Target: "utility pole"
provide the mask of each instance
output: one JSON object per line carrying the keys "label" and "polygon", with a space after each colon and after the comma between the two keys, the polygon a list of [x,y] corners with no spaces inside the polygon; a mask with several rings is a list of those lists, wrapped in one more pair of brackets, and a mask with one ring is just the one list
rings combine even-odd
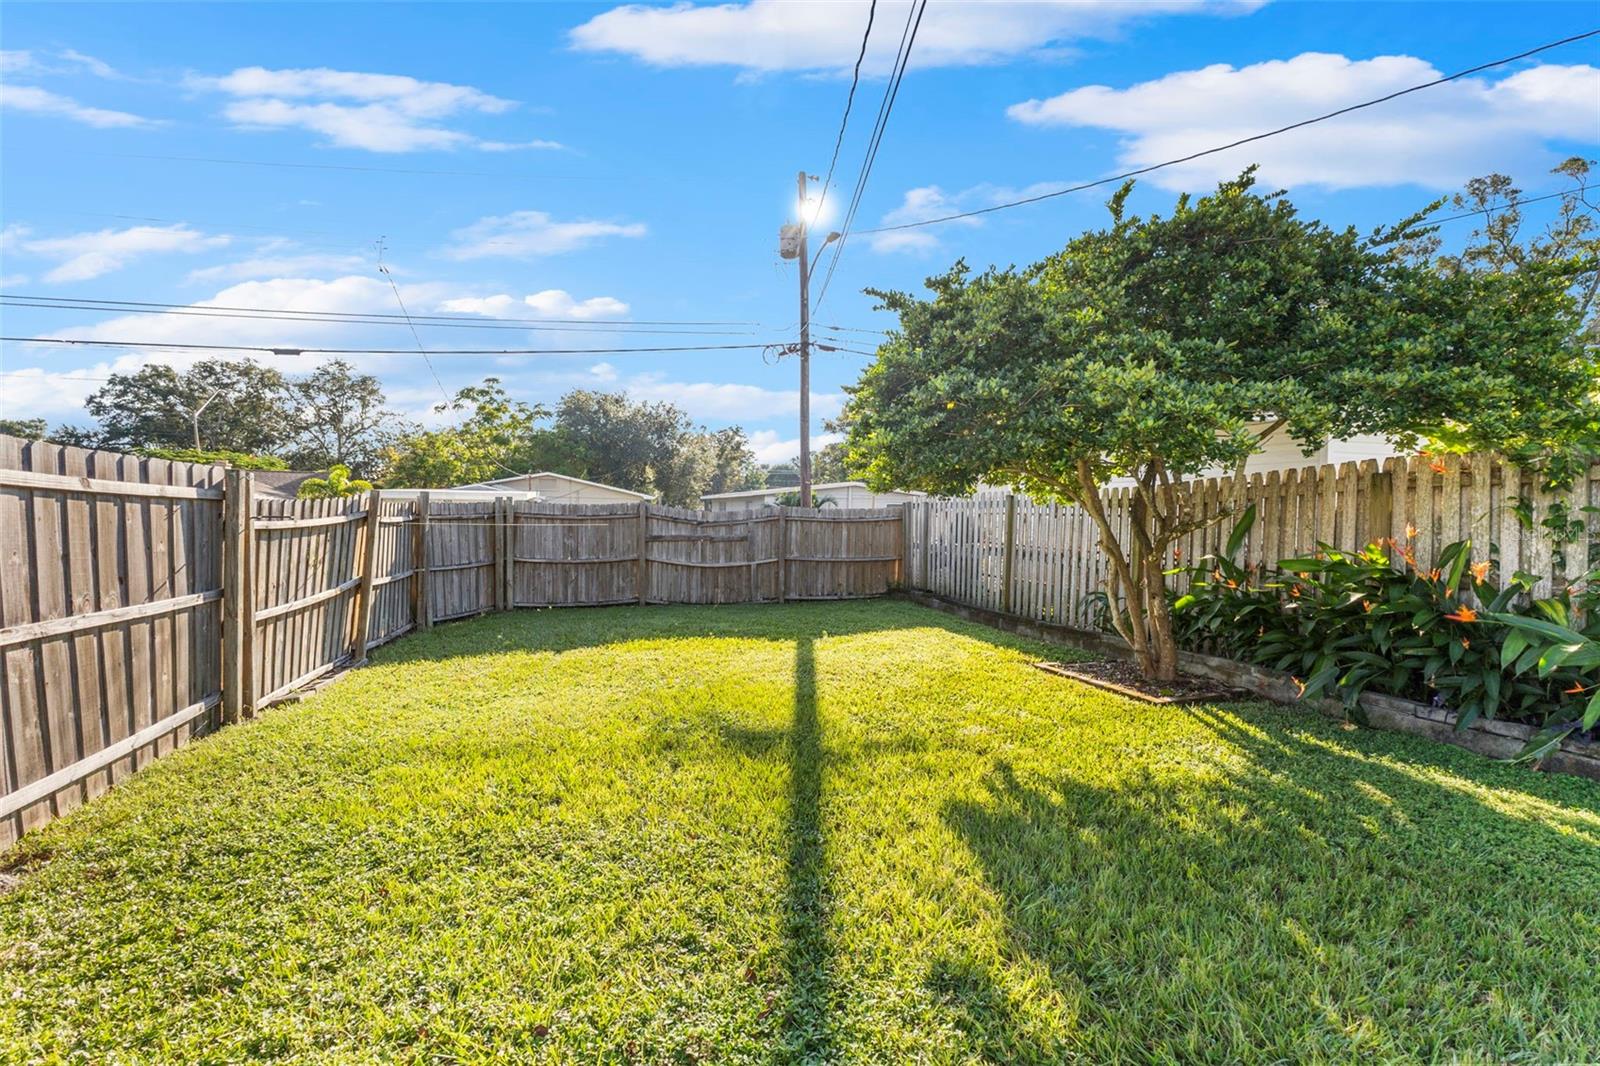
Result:
{"label": "utility pole", "polygon": [[[798,258],[800,310],[799,325],[800,386],[799,409],[800,420],[799,495],[801,507],[811,507],[813,500],[810,439],[810,324],[809,283],[811,274],[816,264],[809,258],[808,180],[813,180],[802,169],[797,176],[799,224],[784,224],[780,230],[780,255],[784,260]],[[843,238],[840,232],[828,232],[817,252],[818,259],[829,244]]]}
{"label": "utility pole", "polygon": [[800,506],[807,508],[812,506],[809,394],[810,388],[809,291],[808,220],[806,216],[808,196],[807,176],[803,168],[797,175],[799,215],[799,290],[800,306],[799,329],[800,385],[799,403],[800,429],[799,445]]}

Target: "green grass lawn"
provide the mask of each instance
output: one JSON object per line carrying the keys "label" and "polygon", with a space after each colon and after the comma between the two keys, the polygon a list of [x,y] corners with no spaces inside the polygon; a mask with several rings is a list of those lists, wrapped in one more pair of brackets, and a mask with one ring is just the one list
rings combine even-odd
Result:
{"label": "green grass lawn", "polygon": [[1045,648],[901,602],[832,605],[574,610],[498,615],[404,639],[320,695],[195,744],[20,845],[2,860],[21,880],[0,902],[0,1054],[13,1061],[872,1062],[1591,1060],[1600,1057],[1600,785],[1493,763],[1460,750],[1253,703],[1184,709],[1144,707],[1029,668]]}

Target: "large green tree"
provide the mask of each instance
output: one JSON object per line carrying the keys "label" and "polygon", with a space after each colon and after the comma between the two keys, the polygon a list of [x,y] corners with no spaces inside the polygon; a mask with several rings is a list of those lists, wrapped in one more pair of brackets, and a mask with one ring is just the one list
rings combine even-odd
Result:
{"label": "large green tree", "polygon": [[701,494],[743,491],[765,487],[765,471],[757,461],[744,430],[738,426],[732,426],[705,435],[712,450],[713,462],[709,481]]}
{"label": "large green tree", "polygon": [[413,432],[394,442],[386,451],[385,484],[397,487],[434,488],[462,485],[530,472],[541,431],[539,423],[550,415],[546,408],[511,398],[497,378],[490,377],[481,384],[461,389],[449,404],[436,405],[437,413],[455,412],[461,421],[442,429]]}
{"label": "large green tree", "polygon": [[[851,465],[876,485],[965,494],[980,480],[1011,484],[1035,496],[1080,503],[1094,520],[1108,563],[1112,621],[1149,677],[1172,678],[1177,659],[1162,569],[1168,546],[1201,522],[1174,487],[1212,466],[1239,471],[1267,434],[1287,433],[1309,450],[1334,437],[1370,432],[1405,438],[1451,431],[1483,444],[1536,436],[1572,405],[1588,403],[1593,358],[1576,339],[1577,306],[1568,287],[1583,264],[1557,258],[1510,273],[1447,272],[1395,252],[1395,242],[1421,235],[1415,218],[1366,238],[1302,218],[1282,194],[1260,195],[1249,172],[1200,199],[1181,197],[1170,214],[1138,217],[1124,210],[1131,184],[1110,199],[1110,225],[1073,238],[1061,252],[1025,269],[992,269],[974,276],[962,263],[929,281],[930,299],[899,292],[874,293],[901,322],[855,387],[847,409]],[[1120,535],[1103,510],[1100,491],[1115,476],[1134,480],[1132,528]]]}
{"label": "large green tree", "polygon": [[289,383],[288,400],[292,406],[294,435],[285,455],[294,469],[321,470],[343,464],[359,479],[375,476],[389,445],[416,428],[386,408],[384,391],[375,375],[358,373],[352,365],[343,359],[334,359]]}
{"label": "large green tree", "polygon": [[103,447],[125,450],[145,446],[185,447],[253,453],[272,453],[291,441],[295,432],[287,379],[278,371],[247,360],[207,359],[181,371],[166,364],[150,364],[131,374],[116,374],[85,401],[85,409],[97,420],[96,442]]}

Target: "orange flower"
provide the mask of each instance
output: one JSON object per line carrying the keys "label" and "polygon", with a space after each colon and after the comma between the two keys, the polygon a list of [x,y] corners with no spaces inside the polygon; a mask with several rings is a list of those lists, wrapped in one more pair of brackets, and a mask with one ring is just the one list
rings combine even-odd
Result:
{"label": "orange flower", "polygon": [[1364,599],[1362,601],[1364,612],[1370,613],[1374,609],[1374,605],[1370,600]]}
{"label": "orange flower", "polygon": [[1291,677],[1291,679],[1297,688],[1297,695],[1303,696],[1306,690],[1306,683],[1297,677]]}
{"label": "orange flower", "polygon": [[1237,582],[1235,580],[1229,579],[1226,583],[1230,589],[1236,589],[1239,587]]}
{"label": "orange flower", "polygon": [[1470,569],[1475,581],[1482,582],[1486,580],[1492,566],[1492,562],[1487,559],[1478,563],[1472,564]]}
{"label": "orange flower", "polygon": [[1580,682],[1575,682],[1572,686],[1562,691],[1566,694],[1580,694],[1586,691],[1586,687]]}
{"label": "orange flower", "polygon": [[1175,562],[1182,561],[1184,552],[1181,547],[1174,548],[1173,556]]}
{"label": "orange flower", "polygon": [[1299,585],[1294,585],[1290,587],[1290,595],[1294,598],[1298,598],[1303,594]]}
{"label": "orange flower", "polygon": [[1441,576],[1442,571],[1438,568],[1434,568],[1429,571],[1429,579],[1436,582]]}
{"label": "orange flower", "polygon": [[1476,621],[1478,616],[1475,610],[1470,606],[1463,604],[1458,608],[1456,612],[1445,614],[1443,617],[1448,620],[1464,623],[1470,623]]}
{"label": "orange flower", "polygon": [[1222,581],[1222,574],[1219,568],[1214,568],[1211,574],[1212,580],[1218,582]]}
{"label": "orange flower", "polygon": [[1446,469],[1444,462],[1440,459],[1434,458],[1429,463],[1430,469],[1437,473],[1444,474]]}
{"label": "orange flower", "polygon": [[1467,637],[1462,637],[1460,643],[1464,649],[1470,649],[1470,641]]}
{"label": "orange flower", "polygon": [[1408,522],[1405,528],[1405,535],[1408,540],[1415,539],[1419,533],[1418,528],[1413,524]]}

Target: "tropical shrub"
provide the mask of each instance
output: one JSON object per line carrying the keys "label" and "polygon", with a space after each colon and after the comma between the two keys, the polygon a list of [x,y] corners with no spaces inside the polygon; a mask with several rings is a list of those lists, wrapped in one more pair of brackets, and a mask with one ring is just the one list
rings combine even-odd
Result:
{"label": "tropical shrub", "polygon": [[1544,617],[1499,613],[1488,614],[1489,621],[1508,627],[1501,647],[1502,665],[1518,675],[1534,672],[1539,678],[1549,678],[1561,672],[1579,671],[1583,675],[1562,693],[1574,697],[1573,704],[1581,706],[1581,715],[1547,723],[1530,741],[1519,757],[1537,759],[1551,751],[1574,732],[1592,732],[1600,721],[1600,625],[1589,612],[1589,622],[1585,627],[1562,602],[1551,600],[1533,604]]}
{"label": "tropical shrub", "polygon": [[341,498],[372,491],[372,483],[363,479],[352,478],[350,468],[343,464],[335,464],[330,468],[328,478],[308,478],[301,484],[296,497],[305,499]]}
{"label": "tropical shrub", "polygon": [[1188,567],[1189,588],[1172,603],[1178,640],[1189,649],[1218,653],[1291,673],[1305,698],[1339,698],[1353,719],[1363,720],[1359,696],[1372,690],[1452,709],[1459,729],[1482,717],[1527,722],[1548,728],[1567,726],[1557,739],[1596,724],[1577,710],[1578,699],[1599,686],[1600,651],[1572,650],[1572,644],[1600,639],[1600,601],[1585,589],[1565,590],[1548,599],[1530,600],[1534,576],[1520,572],[1492,583],[1493,560],[1473,561],[1471,541],[1454,543],[1441,552],[1437,567],[1419,568],[1411,541],[1387,539],[1352,553],[1323,544],[1313,557],[1282,560],[1271,572],[1236,563],[1234,556],[1255,515],[1247,511],[1221,556],[1209,556]]}

